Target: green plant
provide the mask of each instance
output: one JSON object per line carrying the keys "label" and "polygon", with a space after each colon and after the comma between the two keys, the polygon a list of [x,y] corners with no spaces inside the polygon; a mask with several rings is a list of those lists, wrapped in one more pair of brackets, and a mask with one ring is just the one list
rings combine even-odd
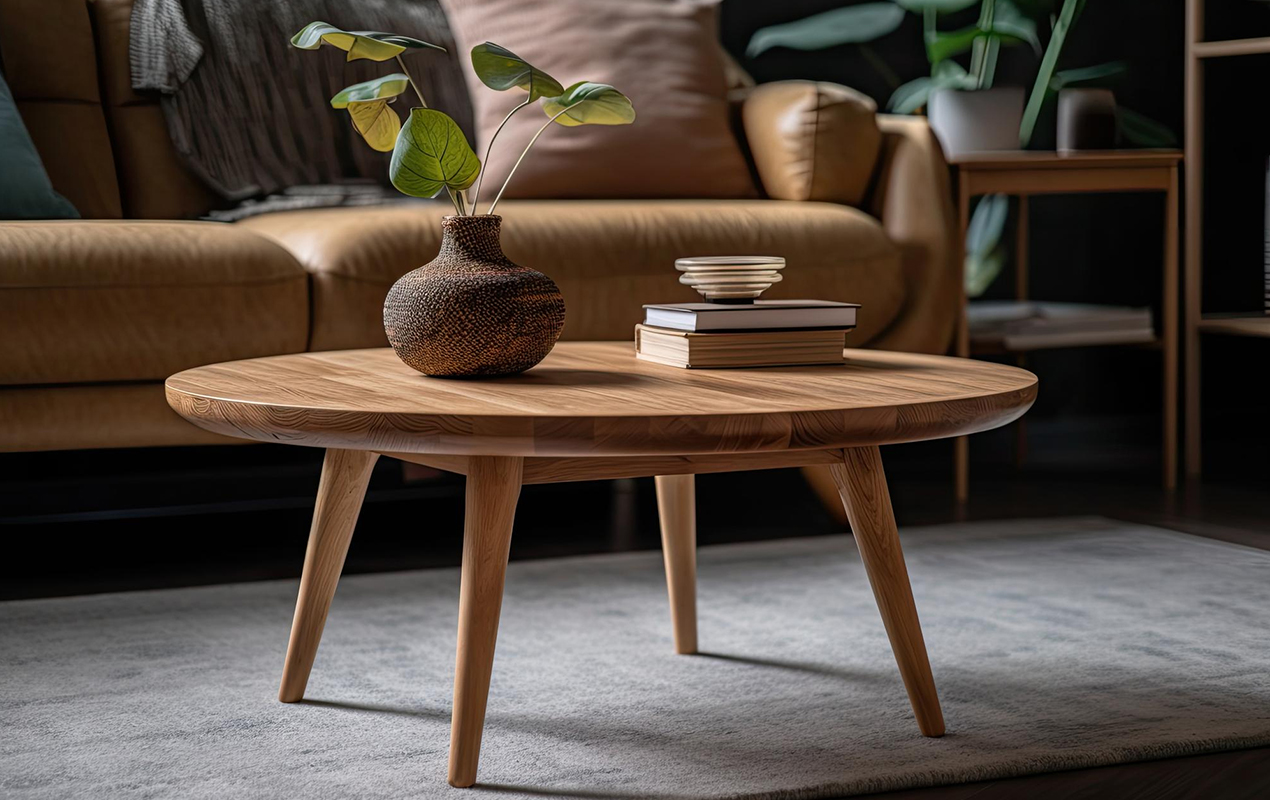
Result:
{"label": "green plant", "polygon": [[[291,37],[292,46],[313,51],[326,44],[348,52],[347,61],[363,59],[379,62],[395,59],[402,71],[350,86],[330,98],[332,107],[347,110],[352,125],[372,149],[392,153],[388,174],[394,187],[408,196],[431,198],[447,191],[458,215],[475,214],[483,177],[482,160],[476,155],[456,121],[442,111],[429,108],[400,56],[414,50],[445,48],[409,37],[374,31],[346,31],[316,20]],[[486,161],[499,134],[513,115],[538,100],[548,119],[526,145],[486,213],[492,214],[521,162],[544,131],[554,123],[566,127],[589,124],[612,125],[630,124],[636,118],[631,100],[611,85],[579,81],[566,89],[552,77],[498,44],[487,42],[471,50],[472,68],[485,86],[498,91],[523,89],[528,96],[510,111],[491,138],[485,154]],[[420,103],[410,110],[405,126],[391,104],[410,87]],[[476,188],[469,203],[465,192],[475,184]]]}
{"label": "green plant", "polygon": [[[747,47],[747,55],[752,58],[777,45],[804,50],[816,50],[846,44],[858,44],[872,65],[894,90],[887,107],[898,113],[911,113],[925,106],[931,94],[940,89],[979,89],[992,87],[1000,45],[1030,44],[1038,53],[1040,48],[1035,23],[1018,9],[1011,0],[896,0],[848,6],[787,23],[763,28],[754,33]],[[904,83],[866,44],[893,32],[902,24],[906,11],[922,16],[924,49],[931,69],[930,74]],[[953,31],[939,31],[939,16],[969,9],[979,3],[979,16],[975,23]],[[969,71],[953,59],[966,53],[971,54]]]}
{"label": "green plant", "polygon": [[[902,84],[871,50],[864,50],[871,64],[885,77],[893,89],[887,108],[897,113],[916,113],[927,105],[932,94],[939,90],[974,90],[992,87],[1001,45],[1027,44],[1041,57],[1036,80],[1027,102],[1019,131],[1021,148],[1029,146],[1040,112],[1055,93],[1068,86],[1093,84],[1125,71],[1120,61],[1075,70],[1055,71],[1068,36],[1087,0],[1065,0],[1052,20],[1049,40],[1042,54],[1036,20],[1021,11],[1013,0],[895,0],[849,6],[788,23],[762,28],[751,37],[746,53],[752,58],[777,45],[811,51],[850,43],[863,46],[898,29],[906,11],[922,16],[923,42],[931,73]],[[1003,194],[983,197],[975,208],[966,233],[965,274],[967,292],[971,297],[982,294],[1005,266],[1007,256],[1001,242],[1010,204]],[[1117,106],[1117,123],[1121,136],[1138,147],[1176,146],[1176,139],[1168,128],[1128,108]],[[952,31],[939,30],[939,16],[970,9],[978,3],[979,13],[975,23]],[[1045,17],[1047,2],[1025,4]],[[954,59],[970,52],[968,68]]]}

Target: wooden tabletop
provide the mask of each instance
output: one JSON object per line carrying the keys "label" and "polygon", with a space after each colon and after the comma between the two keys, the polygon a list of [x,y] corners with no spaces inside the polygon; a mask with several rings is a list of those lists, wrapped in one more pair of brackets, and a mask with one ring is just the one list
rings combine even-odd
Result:
{"label": "wooden tabletop", "polygon": [[1037,391],[1037,377],[1018,368],[966,359],[849,349],[847,365],[727,370],[684,370],[636,360],[631,343],[561,342],[539,366],[517,377],[481,380],[428,378],[401,363],[390,349],[321,352],[252,359],[196,368],[170,376],[165,385],[170,406],[196,425],[228,436],[300,445],[408,453],[528,456],[614,456],[762,452],[862,446],[947,437],[987,430],[1015,420],[1031,406]]}
{"label": "wooden tabletop", "polygon": [[1174,166],[1182,159],[1182,150],[1166,149],[1118,149],[1062,152],[1015,150],[970,152],[949,156],[948,162],[963,169],[988,170],[1029,169],[1098,169],[1168,167]]}

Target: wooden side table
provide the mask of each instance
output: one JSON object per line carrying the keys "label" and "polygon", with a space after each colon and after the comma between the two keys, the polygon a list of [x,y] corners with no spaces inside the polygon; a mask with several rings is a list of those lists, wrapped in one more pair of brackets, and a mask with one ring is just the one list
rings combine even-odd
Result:
{"label": "wooden side table", "polygon": [[[970,218],[970,201],[975,195],[1004,194],[1019,197],[1018,234],[1016,238],[1016,299],[1028,300],[1028,199],[1030,195],[1129,192],[1161,192],[1165,194],[1163,284],[1161,334],[1153,345],[1163,352],[1163,485],[1170,491],[1176,488],[1178,461],[1177,421],[1178,411],[1178,168],[1183,154],[1177,150],[1113,150],[1076,152],[1068,154],[1045,151],[997,151],[959,154],[948,159],[955,170],[961,243],[958,252],[964,252],[965,235]],[[969,495],[969,441],[963,436],[955,441],[956,495],[963,503]],[[966,357],[972,355],[963,280],[960,284],[962,313],[954,344],[955,355]]]}

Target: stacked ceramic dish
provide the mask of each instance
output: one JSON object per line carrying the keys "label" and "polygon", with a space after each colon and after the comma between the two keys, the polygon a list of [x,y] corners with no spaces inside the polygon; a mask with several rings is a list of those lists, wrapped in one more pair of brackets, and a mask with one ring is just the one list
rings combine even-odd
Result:
{"label": "stacked ceramic dish", "polygon": [[785,259],[781,257],[761,256],[714,256],[676,259],[675,267],[683,273],[679,280],[681,284],[691,286],[710,302],[749,302],[758,297],[772,285],[783,278],[779,271],[785,267]]}

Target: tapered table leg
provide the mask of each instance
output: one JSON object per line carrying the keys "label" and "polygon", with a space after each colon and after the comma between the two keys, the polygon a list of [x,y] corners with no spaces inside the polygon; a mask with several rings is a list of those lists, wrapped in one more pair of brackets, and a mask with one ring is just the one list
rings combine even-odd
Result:
{"label": "tapered table leg", "polygon": [[370,476],[379,454],[364,451],[329,449],[325,456],[278,699],[283,702],[296,702],[302,699],[321,638],[326,618],[340,577]]}
{"label": "tapered table leg", "polygon": [[878,446],[845,449],[843,464],[831,466],[895,657],[921,732],[926,736],[938,737],[945,733],[945,725],[929,663],[902,551]]}
{"label": "tapered table leg", "polygon": [[451,740],[448,781],[454,787],[469,787],[475,783],[514,517],[523,476],[523,459],[517,457],[479,456],[468,459],[465,520]]}
{"label": "tapered table leg", "polygon": [[676,654],[688,654],[697,653],[695,476],[691,474],[655,476],[664,557]]}

